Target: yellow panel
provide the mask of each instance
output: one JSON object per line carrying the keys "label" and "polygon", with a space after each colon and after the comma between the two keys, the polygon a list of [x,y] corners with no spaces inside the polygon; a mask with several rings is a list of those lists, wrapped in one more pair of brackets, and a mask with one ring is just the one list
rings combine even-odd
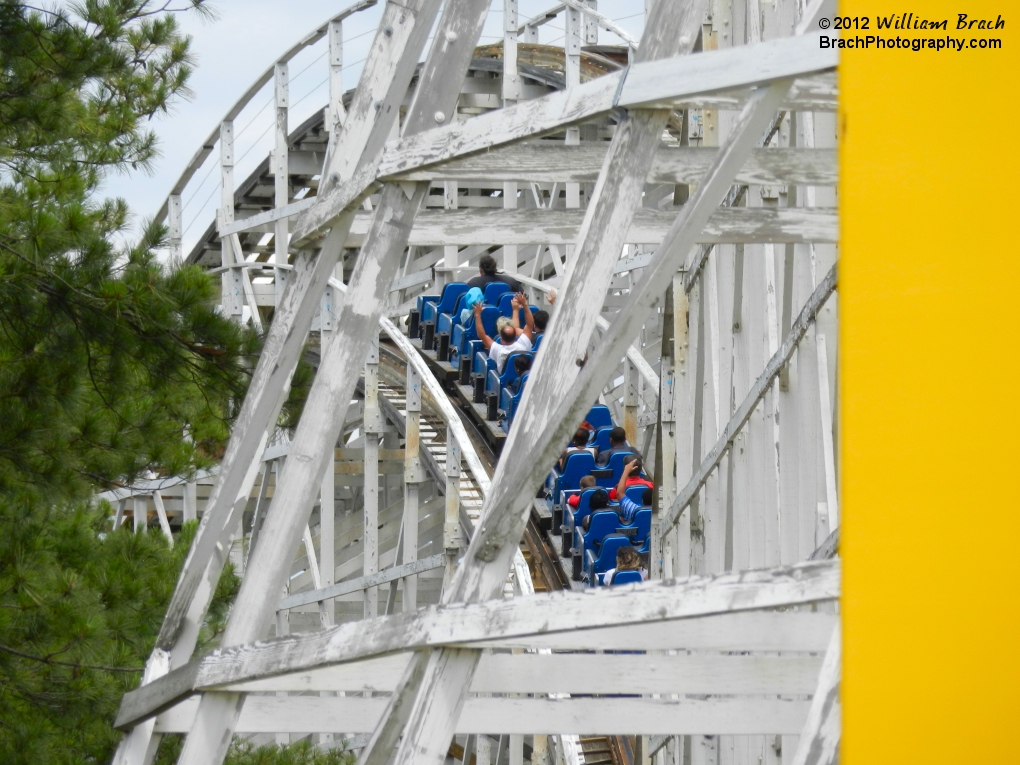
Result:
{"label": "yellow panel", "polygon": [[[1020,74],[1020,5],[1011,1],[936,0],[907,4],[873,0],[843,0],[840,15],[870,19],[869,35],[923,37],[1001,38],[1002,50],[844,50],[841,67],[841,358],[845,600],[844,763],[1020,763],[1020,748],[1015,731],[1020,707],[1020,411],[1020,260],[1017,185],[1020,180],[1017,80]],[[894,12],[948,22],[946,31],[877,30],[877,18]],[[959,13],[966,11],[972,20],[1004,17],[1005,29],[957,31]]]}

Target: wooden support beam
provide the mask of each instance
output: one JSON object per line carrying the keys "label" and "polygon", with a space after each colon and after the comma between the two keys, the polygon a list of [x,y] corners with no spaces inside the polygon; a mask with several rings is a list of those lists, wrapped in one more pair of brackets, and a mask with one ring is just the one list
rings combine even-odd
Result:
{"label": "wooden support beam", "polygon": [[636,63],[631,66],[621,90],[616,106],[627,108],[673,108],[694,94],[750,87],[782,79],[793,78],[834,69],[839,61],[836,50],[819,46],[820,33],[812,33],[715,51],[705,51],[696,56],[678,57],[652,63]]}
{"label": "wooden support beam", "polygon": [[174,546],[174,541],[170,527],[164,503],[161,494],[156,490],[152,495],[158,518],[161,529],[171,548]]}
{"label": "wooden support beam", "polygon": [[[570,89],[520,103],[512,107],[479,115],[470,120],[432,130],[388,144],[379,166],[379,177],[386,177],[542,135],[603,115],[620,106],[643,107],[660,104],[665,108],[674,108],[677,103],[711,91],[747,88],[774,80],[803,76],[836,68],[837,58],[835,51],[819,48],[817,38],[786,38],[757,45],[703,53],[692,57],[680,56],[644,65],[633,64],[624,80],[622,73],[614,72]],[[768,69],[760,67],[763,54],[768,60]],[[663,76],[663,65],[669,68],[670,76]]]}
{"label": "wooden support beam", "polygon": [[[654,656],[605,653],[492,653],[487,651],[482,654],[468,693],[519,694],[620,694],[811,695],[817,686],[823,657],[817,654],[775,655],[741,655],[725,653],[708,653]],[[373,659],[223,686],[216,689],[250,693],[284,691],[297,692],[352,691],[393,692],[410,660],[408,652]]]}
{"label": "wooden support beam", "polygon": [[[604,142],[584,142],[576,146],[550,145],[544,142],[510,145],[391,176],[386,180],[407,181],[443,181],[449,179],[494,183],[512,181],[545,183],[566,182],[596,182],[608,148]],[[834,185],[838,179],[836,153],[830,149],[756,149],[734,179],[742,184],[793,184]],[[704,175],[718,151],[714,147],[659,147],[646,182],[658,184],[696,184]],[[236,222],[235,227],[251,221],[267,222],[269,212]],[[291,205],[309,205],[310,201],[302,200]]]}
{"label": "wooden support beam", "polygon": [[[573,245],[579,240],[586,213],[580,209],[462,209],[424,210],[417,216],[408,239],[410,245],[424,247],[455,246],[528,245],[556,246]],[[716,209],[695,238],[698,243],[817,242],[835,242],[838,238],[838,215],[834,208],[757,208],[735,207]],[[636,212],[629,226],[623,228],[623,242],[658,245],[666,235],[677,216],[677,212],[642,209]],[[363,246],[372,221],[372,213],[356,213],[347,246]]]}
{"label": "wooden support beam", "polygon": [[[386,186],[377,209],[369,239],[353,271],[347,295],[338,318],[339,334],[324,352],[275,497],[276,511],[268,516],[264,533],[275,540],[275,546],[260,545],[243,584],[223,637],[223,645],[242,644],[259,638],[276,607],[275,586],[287,576],[288,555],[310,513],[325,465],[341,429],[371,338],[378,336],[378,323],[387,288],[396,273],[412,221],[427,189],[421,183],[408,194],[399,186]],[[487,4],[476,13],[448,10],[421,74],[405,125],[405,133],[419,131],[436,119],[436,113],[451,114],[487,9]],[[362,77],[379,78],[391,66],[410,76],[438,5],[434,0],[423,0],[398,6],[388,3],[373,52],[388,51],[393,54],[380,71],[367,64]],[[239,715],[239,699],[233,694],[206,693],[182,755],[182,765],[221,760],[225,753],[224,730],[232,731]],[[365,128],[365,116],[353,114],[343,135],[365,135],[364,154],[371,157],[383,140]],[[355,165],[340,145],[330,159],[329,179],[341,183]],[[331,223],[336,215],[318,204],[302,217],[314,227]],[[400,103],[395,98],[391,105],[371,110],[395,115]],[[394,38],[401,47],[393,51]],[[338,221],[350,216],[342,212]],[[337,231],[335,223],[329,237]]]}
{"label": "wooden support beam", "polygon": [[[361,167],[364,159],[375,155],[386,140],[397,113],[398,101],[403,99],[439,4],[436,0],[412,0],[399,6],[388,4],[352,105],[351,114],[332,156],[327,180],[343,187]],[[353,217],[345,213],[335,220],[318,258],[299,272],[297,267],[310,259],[299,258],[272,326],[258,367],[269,366],[260,376],[258,368],[245,400],[246,407],[265,377],[278,373],[281,385],[272,387],[263,413],[276,416],[285,384],[289,380],[313,315],[319,308],[319,297],[333,271]],[[232,730],[238,714],[237,699],[215,695],[202,700],[207,710],[198,716],[181,755],[180,765],[197,765],[221,761],[231,738],[223,732]],[[263,608],[246,612],[245,627],[238,627],[239,609],[233,611],[223,640],[229,644],[237,632],[258,637],[274,609],[276,588],[283,579],[273,570],[263,583]],[[270,418],[253,435],[247,432],[244,408],[233,439],[250,442],[265,430]],[[317,451],[314,472],[302,489],[317,492],[322,476]],[[256,550],[254,564],[245,579],[246,585],[259,578],[259,550],[269,550],[265,544]],[[220,533],[211,535],[206,547],[215,549]],[[274,353],[275,347],[287,350],[294,360],[281,358],[282,353]],[[223,465],[224,474],[237,475],[240,470]],[[267,521],[266,531],[272,536],[273,513]],[[308,515],[296,520],[298,535]],[[187,608],[194,590],[181,599]],[[388,103],[392,107],[376,109],[375,102]],[[289,313],[301,319],[286,321]],[[364,353],[353,368],[359,370]],[[243,584],[239,602],[246,597]],[[319,413],[312,402],[311,412]],[[193,552],[200,546],[197,539]]]}
{"label": "wooden support beam", "polygon": [[[688,620],[836,599],[839,595],[839,560],[831,560],[765,570],[642,584],[581,592],[539,594],[529,598],[434,606],[411,613],[377,617],[373,620],[338,625],[328,630],[232,647],[224,647],[124,696],[115,727],[128,727],[174,704],[197,688],[219,686],[336,663],[355,661],[395,652],[443,646],[481,644],[534,637],[541,639],[561,632],[576,641],[582,631],[601,629],[617,630],[636,623],[645,627],[658,622]],[[759,635],[742,635],[743,640],[763,638]]]}
{"label": "wooden support beam", "polygon": [[817,313],[836,287],[836,267],[834,266],[809,299],[777,352],[772,357],[733,416],[727,424],[718,440],[702,461],[699,468],[678,496],[661,522],[660,533],[664,533],[676,523],[683,511],[698,491],[707,477],[715,468],[739,431],[750,417],[752,412],[778,375],[781,368],[791,357],[799,342],[811,325]]}
{"label": "wooden support beam", "polygon": [[[274,146],[271,157],[271,171],[274,176],[274,191],[275,207],[278,211],[287,206],[289,202],[289,137],[288,132],[289,94],[289,65],[285,62],[277,62],[274,67],[274,92],[275,114]],[[279,214],[274,221],[274,251],[273,262],[279,264],[287,264],[289,260],[289,220],[285,217]],[[276,268],[274,282],[277,304],[282,296],[289,276],[285,271]]]}
{"label": "wooden support beam", "polygon": [[[370,336],[364,374],[365,403],[363,417],[364,443],[363,540],[362,544],[363,578],[367,579],[378,572],[379,544],[378,536],[379,516],[379,451],[382,434],[385,428],[385,421],[379,406],[379,351],[378,332]],[[365,619],[378,615],[378,592],[373,585],[363,590]]]}
{"label": "wooden support beam", "polygon": [[280,610],[294,608],[364,590],[427,571],[444,566],[446,562],[446,556],[441,553],[423,559],[411,561],[351,580],[347,580],[314,590],[295,593],[279,601],[276,607]]}
{"label": "wooden support beam", "polygon": [[842,727],[840,694],[841,676],[841,640],[840,627],[833,630],[832,639],[823,664],[804,728],[801,732],[797,749],[793,759],[793,765],[833,765],[838,762]]}
{"label": "wooden support beam", "polygon": [[[450,726],[459,734],[527,735],[593,728],[606,735],[661,734],[732,734],[795,733],[800,731],[808,714],[809,701],[766,699],[710,699],[618,698],[610,705],[597,698],[507,698],[491,697],[470,699]],[[387,699],[349,695],[344,697],[272,696],[253,696],[248,698],[238,721],[237,733],[280,732],[294,734],[305,734],[329,729],[342,720],[345,731],[357,733],[372,731],[382,719]],[[156,731],[163,733],[188,731],[196,720],[198,703],[187,701],[163,715],[156,721]]]}

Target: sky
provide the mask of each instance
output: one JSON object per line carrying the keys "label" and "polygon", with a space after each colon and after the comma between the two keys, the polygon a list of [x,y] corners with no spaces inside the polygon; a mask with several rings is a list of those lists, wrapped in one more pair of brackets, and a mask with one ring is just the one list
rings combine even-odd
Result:
{"label": "sky", "polygon": [[[155,160],[151,175],[138,172],[110,177],[101,189],[105,195],[127,198],[135,227],[158,211],[188,162],[246,89],[290,47],[348,6],[355,0],[210,0],[217,17],[211,21],[193,13],[183,13],[178,19],[184,31],[192,37],[191,49],[196,62],[190,83],[192,98],[175,102],[170,114],[155,121],[153,127],[158,136],[161,156]],[[235,119],[235,184],[239,184],[267,154],[272,144],[272,83],[254,97],[248,107]],[[290,61],[291,130],[325,105],[327,97],[326,40],[322,40]],[[219,198],[218,148],[195,175],[183,192],[185,254],[214,217]],[[377,6],[349,17],[344,23],[344,88],[355,87],[380,17],[383,0]],[[640,36],[644,17],[642,0],[599,0],[598,11],[614,20],[636,38]],[[494,43],[502,39],[502,0],[494,0],[480,44]],[[557,4],[551,0],[519,0],[520,23]],[[541,28],[540,43],[562,44],[563,16]],[[618,36],[601,30],[599,44],[622,44]]]}

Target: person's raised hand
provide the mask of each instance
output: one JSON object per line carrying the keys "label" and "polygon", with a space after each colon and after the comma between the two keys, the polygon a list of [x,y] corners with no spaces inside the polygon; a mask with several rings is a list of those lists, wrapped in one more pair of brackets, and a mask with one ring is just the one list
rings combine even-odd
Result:
{"label": "person's raised hand", "polygon": [[473,309],[475,316],[480,316],[484,307],[482,303],[480,301],[474,305]]}

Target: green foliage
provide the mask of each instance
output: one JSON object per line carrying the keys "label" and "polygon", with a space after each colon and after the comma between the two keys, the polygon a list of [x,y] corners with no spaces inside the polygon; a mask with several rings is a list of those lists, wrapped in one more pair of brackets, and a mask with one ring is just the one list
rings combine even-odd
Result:
{"label": "green foliage", "polygon": [[177,475],[212,462],[228,435],[229,401],[242,397],[251,361],[257,349],[257,338],[212,310],[217,286],[196,267],[163,269],[153,251],[163,243],[164,228],[150,224],[136,245],[118,250],[113,238],[124,231],[128,216],[124,200],[95,201],[94,192],[107,172],[147,166],[156,152],[154,134],[142,127],[144,121],[166,110],[172,96],[183,93],[189,72],[188,40],[179,34],[174,17],[141,0],[87,0],[74,6],[77,18],[65,11],[41,12],[11,0],[0,1],[0,201],[0,493],[31,489],[45,492],[52,500],[82,496],[94,486],[130,478],[145,469]]}
{"label": "green foliage", "polygon": [[[326,750],[316,749],[308,740],[281,747],[274,744],[258,746],[235,738],[226,758],[225,765],[354,765],[357,758],[351,753],[336,749]],[[164,736],[153,765],[172,765],[180,754],[183,738],[178,735]]]}
{"label": "green foliage", "polygon": [[[37,7],[13,0],[0,0],[0,528],[0,763],[93,763],[109,761],[120,735],[111,726],[122,693],[137,686],[195,530],[186,526],[172,550],[161,535],[109,530],[110,507],[88,500],[99,490],[126,483],[143,472],[185,476],[218,460],[228,436],[234,405],[243,399],[260,338],[214,311],[219,287],[197,267],[163,267],[155,254],[164,245],[165,229],[149,223],[135,244],[117,245],[126,232],[129,211],[124,200],[98,200],[96,191],[108,173],[148,168],[156,153],[155,134],[145,125],[185,92],[192,60],[172,12],[192,8],[205,12],[204,0],[88,0]],[[306,746],[260,749],[238,743],[231,755],[237,763],[349,763],[341,755],[316,752]],[[222,575],[198,648],[215,645],[240,582],[229,568]],[[301,404],[293,395],[282,420],[291,423]],[[309,373],[305,367],[292,388],[298,395],[307,388]]]}
{"label": "green foliage", "polygon": [[[144,660],[152,648],[164,611],[198,524],[187,524],[171,550],[159,534],[134,534],[126,528],[109,533],[109,505],[61,507],[7,502],[0,504],[4,532],[0,537],[0,762],[75,763],[108,762],[120,736],[110,725],[123,693],[137,685]],[[216,610],[223,611],[232,599],[240,582],[229,567],[218,586]],[[207,641],[215,636],[209,628],[202,635]]]}

